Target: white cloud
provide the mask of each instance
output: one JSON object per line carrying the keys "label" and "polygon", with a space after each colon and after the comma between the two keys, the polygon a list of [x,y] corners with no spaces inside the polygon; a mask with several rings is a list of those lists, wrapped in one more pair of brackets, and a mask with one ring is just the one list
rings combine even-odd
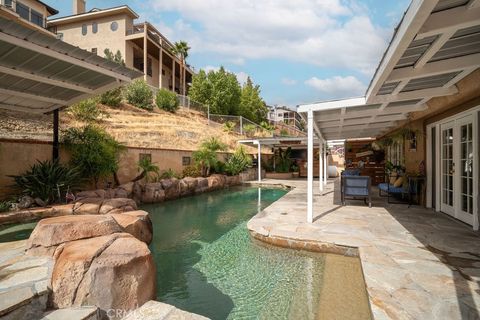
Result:
{"label": "white cloud", "polygon": [[174,39],[182,39],[188,41],[192,48],[192,52],[214,53],[223,56],[229,61],[236,61],[242,63],[247,59],[276,58],[298,61],[324,67],[355,69],[366,74],[372,74],[387,43],[387,33],[379,27],[374,25],[368,16],[366,10],[354,0],[347,1],[335,0],[311,0],[281,1],[267,0],[263,1],[253,0],[223,1],[223,0],[148,0],[153,12],[177,11],[181,17],[169,31]]}
{"label": "white cloud", "polygon": [[353,76],[348,76],[344,77],[338,76],[333,77],[325,79],[320,79],[316,77],[313,77],[305,81],[305,84],[325,94],[326,97],[331,98],[348,97],[352,97],[364,95],[367,86],[355,77]]}
{"label": "white cloud", "polygon": [[281,83],[288,86],[292,86],[296,84],[297,82],[296,80],[285,77],[281,79]]}

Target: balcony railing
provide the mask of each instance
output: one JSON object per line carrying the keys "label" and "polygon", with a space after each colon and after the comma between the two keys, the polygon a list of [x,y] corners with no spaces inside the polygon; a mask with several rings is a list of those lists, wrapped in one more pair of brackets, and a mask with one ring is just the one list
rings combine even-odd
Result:
{"label": "balcony railing", "polygon": [[39,12],[31,8],[24,3],[16,0],[0,0],[0,5],[7,8],[12,11],[17,13],[20,17],[42,28],[46,29],[47,23],[47,19]]}

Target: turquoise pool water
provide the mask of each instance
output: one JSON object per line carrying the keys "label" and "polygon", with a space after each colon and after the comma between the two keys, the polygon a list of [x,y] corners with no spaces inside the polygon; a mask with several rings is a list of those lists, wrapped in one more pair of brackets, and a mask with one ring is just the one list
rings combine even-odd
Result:
{"label": "turquoise pool water", "polygon": [[157,266],[157,300],[174,305],[181,309],[203,315],[212,319],[314,319],[317,311],[325,256],[267,246],[251,239],[245,224],[252,216],[284,195],[287,191],[279,189],[264,189],[248,187],[240,187],[153,205],[146,205],[141,207],[150,213],[154,228],[154,238],[151,247]]}
{"label": "turquoise pool water", "polygon": [[30,222],[32,223],[12,224],[13,225],[0,226],[0,242],[7,242],[28,239],[30,235],[38,222]]}

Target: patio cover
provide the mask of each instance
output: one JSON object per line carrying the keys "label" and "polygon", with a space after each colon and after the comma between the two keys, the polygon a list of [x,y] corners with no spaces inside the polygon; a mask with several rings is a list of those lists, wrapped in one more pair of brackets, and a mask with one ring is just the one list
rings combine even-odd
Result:
{"label": "patio cover", "polygon": [[307,222],[313,222],[313,172],[310,159],[313,159],[313,140],[314,134],[323,140],[377,137],[382,135],[398,126],[398,121],[407,119],[410,112],[427,109],[426,102],[432,98],[456,94],[458,90],[455,84],[480,67],[480,0],[413,0],[396,30],[366,92],[364,97],[299,105],[297,111],[307,120],[309,161],[308,177]]}
{"label": "patio cover", "polygon": [[49,34],[27,27],[19,21],[0,14],[0,108],[16,111],[35,113],[46,113],[66,107],[84,99],[97,95],[126,83],[144,74],[130,69],[64,42]]}
{"label": "patio cover", "polygon": [[313,122],[316,134],[326,140],[371,137],[378,137],[395,128],[399,121],[407,119],[409,113],[426,109],[426,102],[434,97],[452,95],[458,92],[455,84],[480,66],[480,0],[413,0],[405,14],[392,39],[369,86],[364,97],[299,105],[298,110],[304,117],[308,117],[308,112],[312,112]]}

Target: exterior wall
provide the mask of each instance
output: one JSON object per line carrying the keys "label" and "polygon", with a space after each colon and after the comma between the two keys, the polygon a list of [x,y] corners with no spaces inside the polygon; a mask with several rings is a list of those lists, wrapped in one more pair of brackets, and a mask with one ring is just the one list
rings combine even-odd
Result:
{"label": "exterior wall", "polygon": [[46,18],[50,15],[47,10],[46,7],[37,1],[35,0],[21,0],[17,2],[19,2],[23,4],[40,13]]}
{"label": "exterior wall", "polygon": [[[57,27],[57,33],[63,33],[63,41],[76,45],[83,49],[90,51],[94,48],[97,48],[98,55],[104,57],[104,49],[109,49],[114,53],[119,49],[126,62],[131,60],[132,65],[133,63],[133,53],[129,59],[130,53],[127,56],[126,47],[126,42],[125,40],[127,27],[132,24],[132,19],[126,15],[114,15],[116,16],[103,17],[87,21],[83,21],[67,24],[62,24]],[[98,23],[98,33],[92,33],[92,23],[94,22]],[[112,31],[110,27],[111,23],[115,21],[118,23],[118,28],[116,31]],[[82,25],[87,24],[87,34],[82,36]]]}
{"label": "exterior wall", "polygon": [[[52,144],[48,142],[17,140],[0,140],[0,199],[7,197],[12,194],[12,188],[8,186],[12,186],[13,181],[8,175],[18,175],[24,172],[28,169],[38,160],[43,161],[51,159],[52,155]],[[121,156],[118,174],[120,182],[123,183],[130,181],[139,174],[137,164],[141,154],[150,154],[153,162],[159,167],[161,173],[171,168],[175,173],[180,174],[187,165],[182,164],[183,157],[190,157],[192,165],[193,163],[192,155],[193,151],[161,149],[151,149],[128,147],[126,152]],[[60,150],[60,160],[64,163],[69,161],[69,154],[62,147]],[[218,158],[224,162],[227,154],[223,153]],[[99,182],[100,187],[107,181]],[[107,182],[113,182],[110,177]]]}

